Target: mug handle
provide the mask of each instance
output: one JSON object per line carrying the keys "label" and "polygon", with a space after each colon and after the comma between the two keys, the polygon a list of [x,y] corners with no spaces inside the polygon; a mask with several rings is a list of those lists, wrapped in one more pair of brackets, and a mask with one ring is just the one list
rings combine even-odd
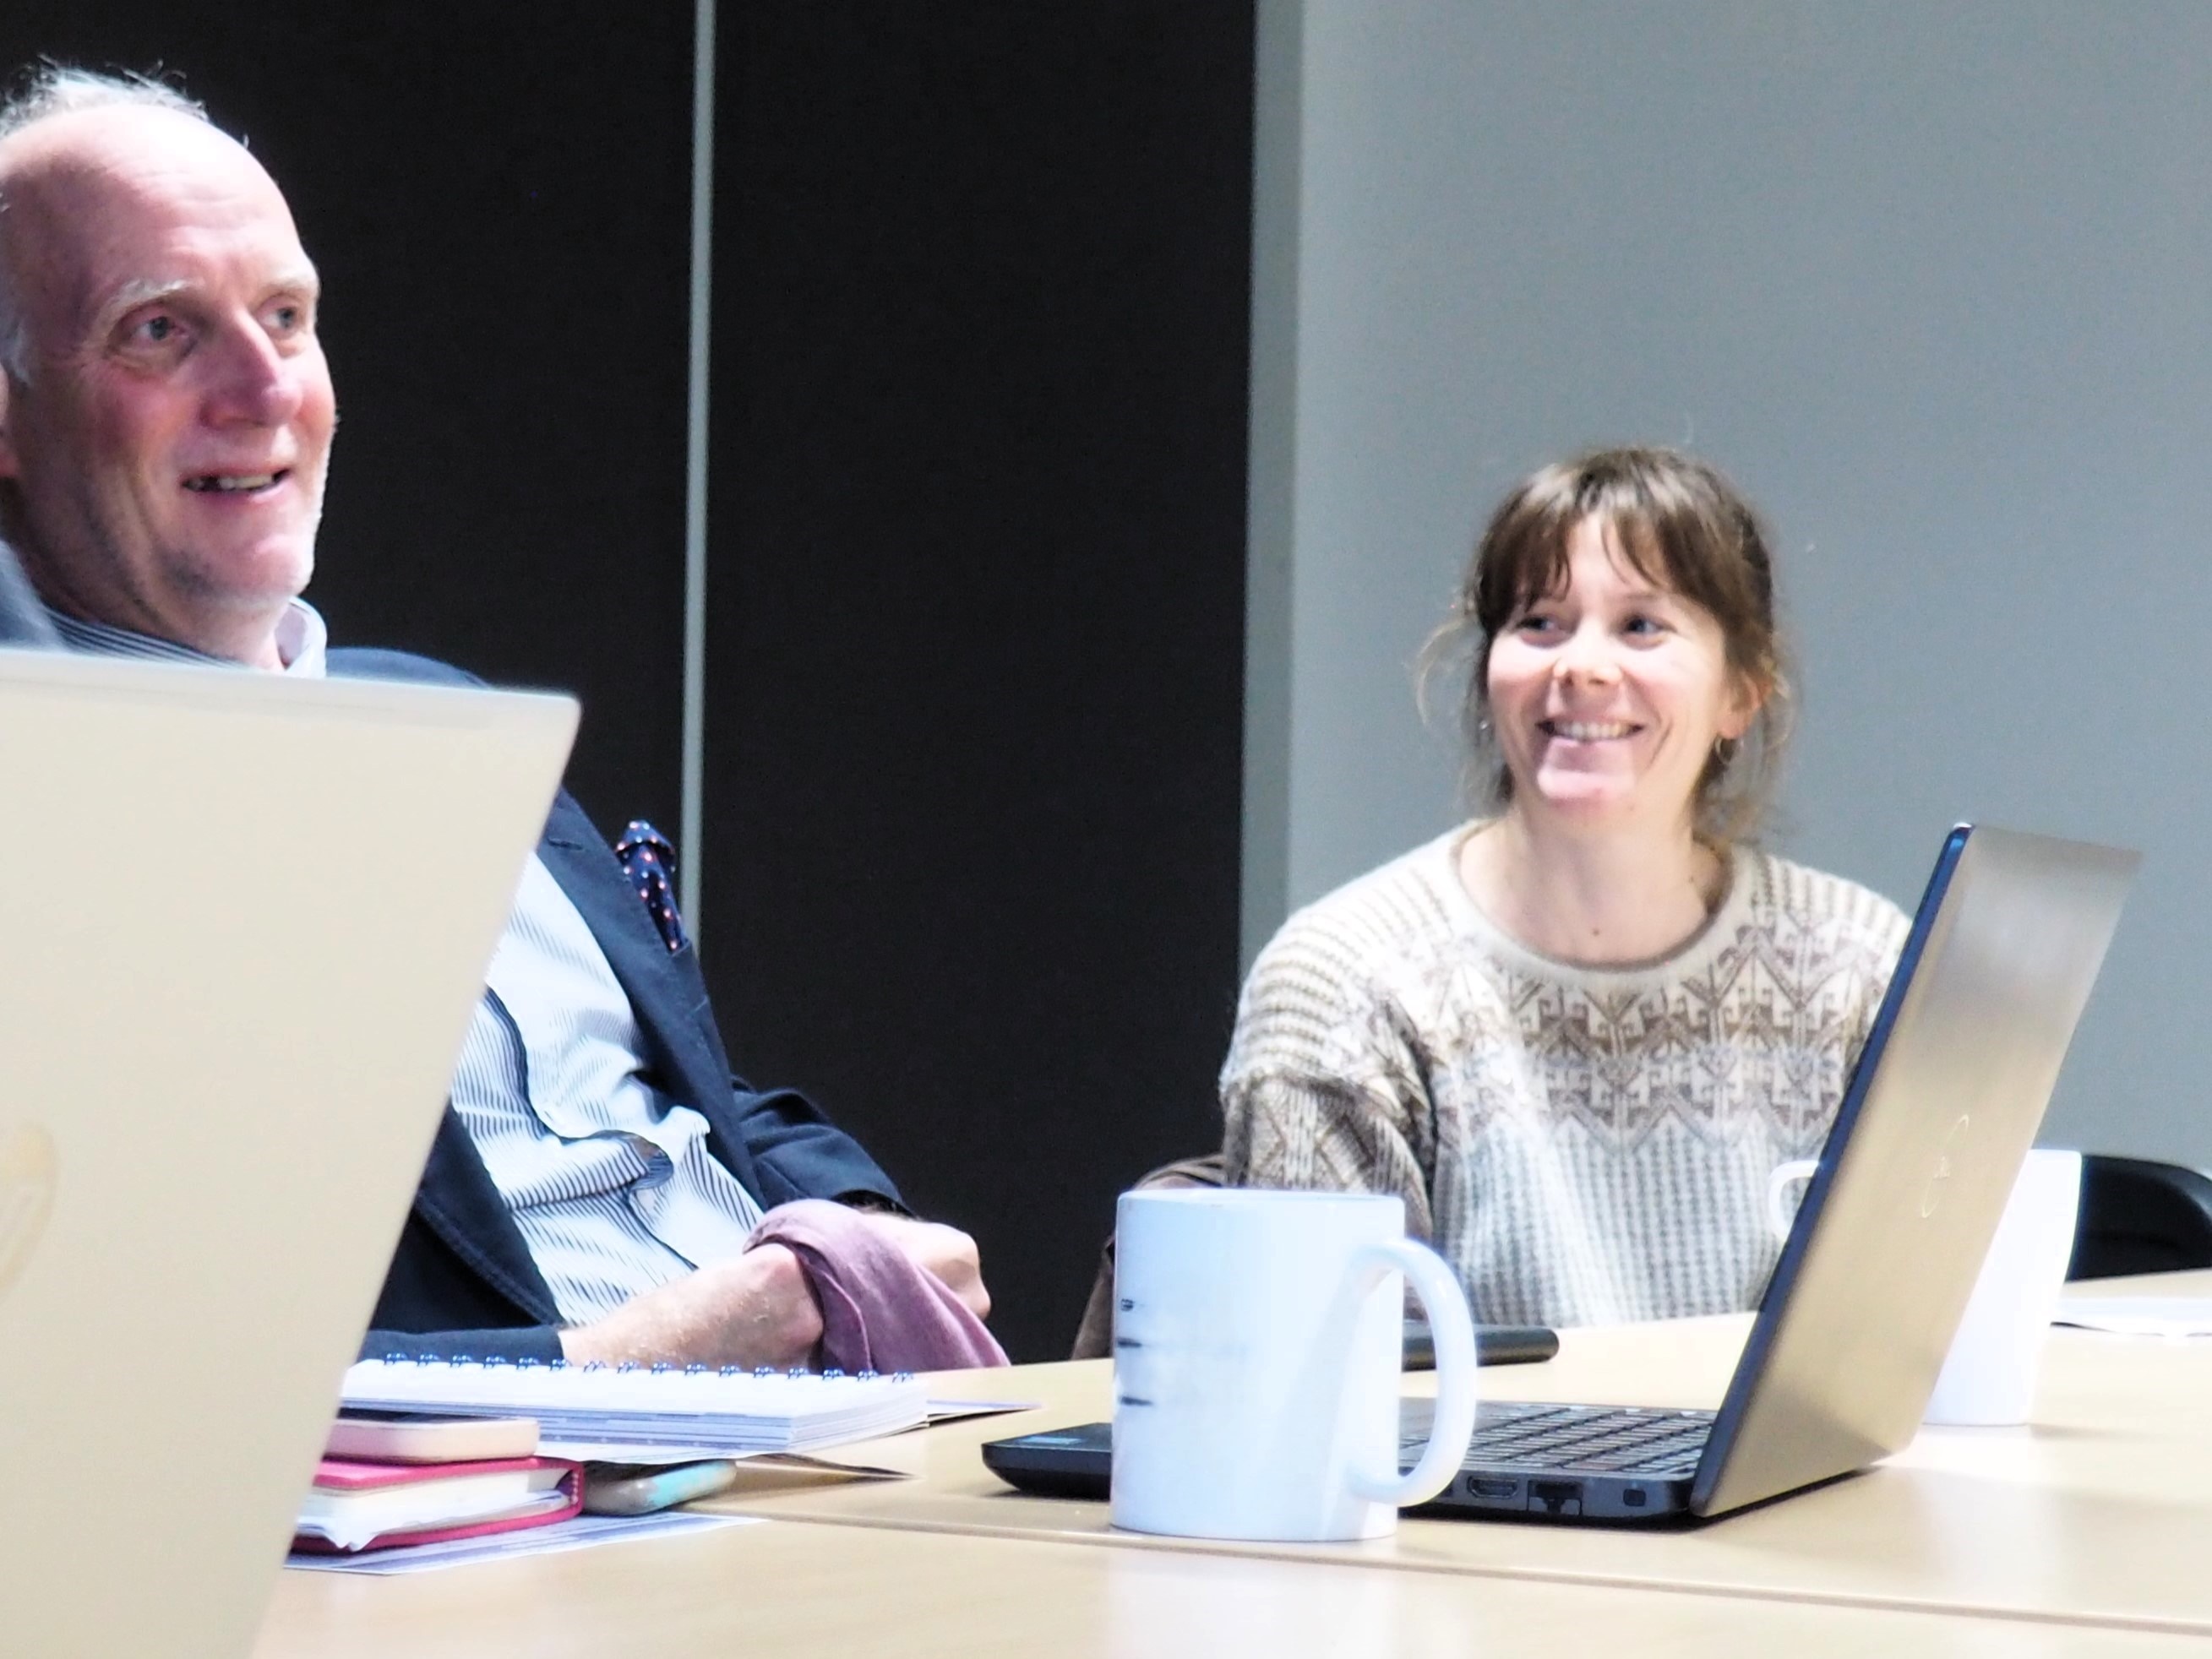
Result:
{"label": "mug handle", "polygon": [[1770,1176],[1766,1197],[1767,1217],[1771,1231],[1778,1243],[1786,1243],[1793,1228],[1794,1217],[1783,1209],[1783,1194],[1789,1186],[1800,1180],[1810,1181],[1818,1170],[1817,1161],[1810,1159],[1794,1159],[1776,1165]]}
{"label": "mug handle", "polygon": [[1439,1255],[1414,1240],[1394,1239],[1365,1245],[1352,1258],[1352,1270],[1363,1274],[1370,1291],[1393,1270],[1402,1273],[1425,1308],[1433,1334],[1437,1398],[1430,1438],[1414,1468],[1403,1475],[1381,1475],[1354,1468],[1348,1481],[1355,1497],[1394,1507],[1421,1503],[1442,1492],[1462,1468],[1476,1421],[1477,1363],[1474,1331],[1466,1298],[1455,1274]]}

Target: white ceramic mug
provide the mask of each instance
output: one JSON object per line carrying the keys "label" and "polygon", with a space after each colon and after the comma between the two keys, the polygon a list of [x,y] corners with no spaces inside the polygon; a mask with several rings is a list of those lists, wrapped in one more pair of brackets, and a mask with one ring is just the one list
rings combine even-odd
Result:
{"label": "white ceramic mug", "polygon": [[[1474,1425],[1477,1386],[1474,1334],[1464,1295],[1448,1266],[1429,1249],[1404,1237],[1403,1201],[1394,1196],[1235,1189],[1163,1189],[1123,1194],[1117,1214],[1111,1520],[1118,1528],[1169,1535],[1278,1541],[1316,1541],[1381,1537],[1395,1528],[1398,1507],[1436,1496],[1460,1469]],[[1435,1340],[1437,1399],[1431,1440],[1413,1470],[1401,1476],[1398,1453],[1403,1286],[1408,1281],[1426,1309]]]}
{"label": "white ceramic mug", "polygon": [[[2055,1314],[2075,1239],[2081,1178],[2080,1152],[2039,1149],[2029,1152],[2009,1197],[1924,1414],[1925,1423],[1946,1425],[2011,1425],[2027,1422],[2046,1333]],[[1787,1187],[1810,1177],[1816,1166],[1811,1160],[1794,1160],[1775,1168],[1768,1191],[1769,1220],[1778,1239],[1786,1240],[1793,1219],[1782,1207]]]}

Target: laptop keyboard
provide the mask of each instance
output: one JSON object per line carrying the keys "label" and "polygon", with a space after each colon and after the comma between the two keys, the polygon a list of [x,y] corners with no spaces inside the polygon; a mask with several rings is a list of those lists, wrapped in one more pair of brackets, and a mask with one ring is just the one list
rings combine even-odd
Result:
{"label": "laptop keyboard", "polygon": [[[1613,1474],[1657,1479],[1686,1478],[1694,1473],[1714,1422],[1711,1412],[1510,1402],[1480,1406],[1463,1468]],[[1405,1462],[1410,1462],[1425,1443],[1425,1433],[1411,1433],[1401,1443]]]}

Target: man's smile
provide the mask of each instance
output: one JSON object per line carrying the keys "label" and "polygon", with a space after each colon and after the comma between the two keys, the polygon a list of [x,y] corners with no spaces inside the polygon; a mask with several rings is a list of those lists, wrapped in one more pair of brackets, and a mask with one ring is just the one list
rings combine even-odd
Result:
{"label": "man's smile", "polygon": [[212,473],[187,477],[184,482],[184,488],[196,493],[224,495],[257,492],[272,488],[289,477],[289,469],[280,469],[272,472],[228,474]]}

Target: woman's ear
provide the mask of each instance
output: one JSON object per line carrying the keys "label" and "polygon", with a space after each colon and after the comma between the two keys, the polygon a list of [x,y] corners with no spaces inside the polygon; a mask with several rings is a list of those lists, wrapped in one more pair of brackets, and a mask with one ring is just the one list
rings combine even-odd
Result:
{"label": "woman's ear", "polygon": [[1771,675],[1737,672],[1730,673],[1728,696],[1717,727],[1719,736],[1731,742],[1741,740],[1771,695],[1774,683]]}

